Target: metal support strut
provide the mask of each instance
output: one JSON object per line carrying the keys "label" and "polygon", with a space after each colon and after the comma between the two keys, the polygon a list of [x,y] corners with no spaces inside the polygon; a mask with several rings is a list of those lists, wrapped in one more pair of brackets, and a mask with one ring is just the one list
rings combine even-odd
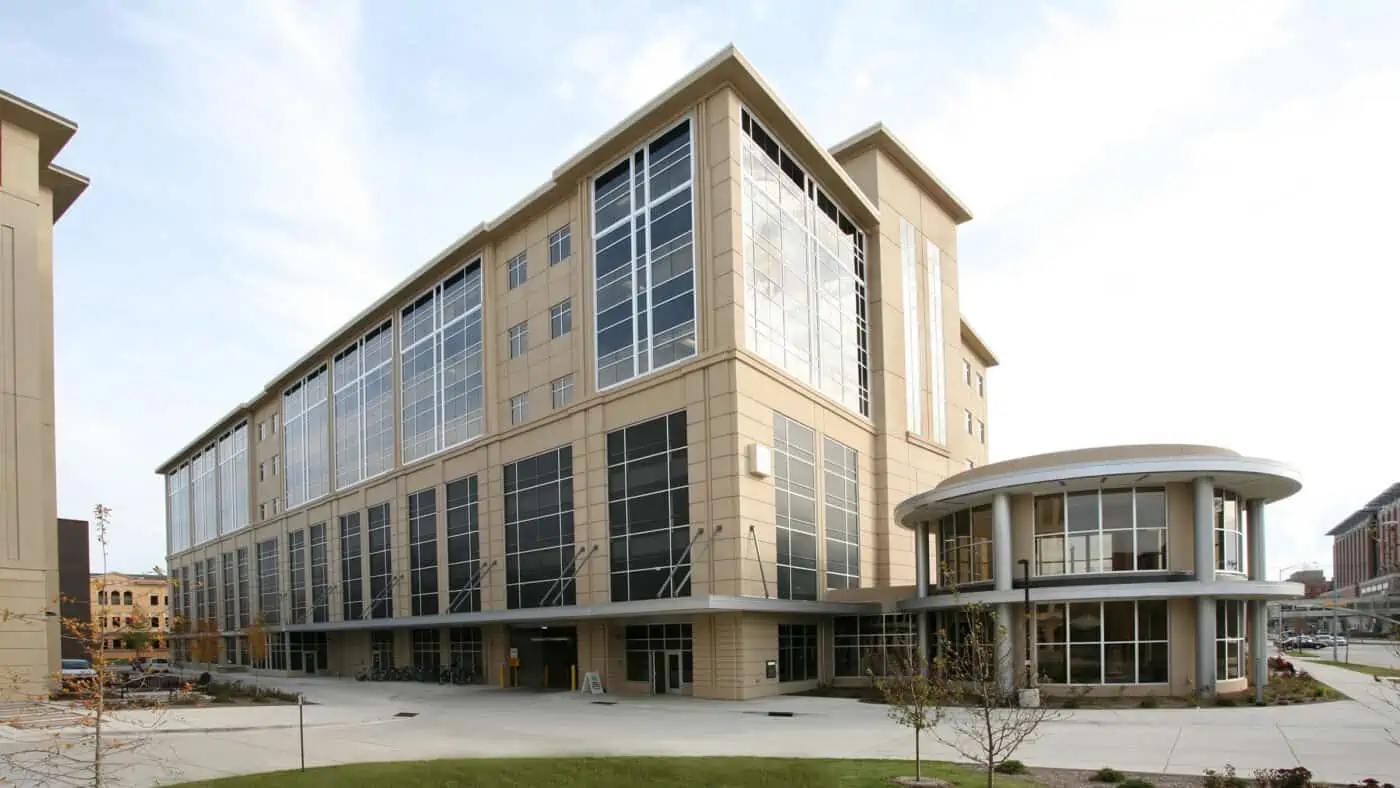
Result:
{"label": "metal support strut", "polygon": [[766,576],[763,567],[761,552],[756,535],[755,526],[749,525],[749,533],[751,540],[755,547],[756,558],[758,563],[763,590],[765,599],[770,598],[768,587],[766,581]]}
{"label": "metal support strut", "polygon": [[372,599],[370,604],[362,615],[360,620],[370,620],[374,611],[380,602],[389,598],[398,582],[402,579],[402,575],[391,575],[388,585],[381,592]]}
{"label": "metal support strut", "polygon": [[480,591],[482,582],[491,569],[498,563],[494,558],[489,564],[479,568],[466,584],[451,597],[446,613],[453,613],[470,592]]}
{"label": "metal support strut", "polygon": [[[686,563],[686,570],[684,575],[680,580],[675,583],[674,588],[678,589],[686,586],[693,574],[694,564],[694,559],[699,556],[691,556],[688,563],[683,555],[681,563]],[[715,539],[722,530],[722,525],[715,527],[711,535],[710,544]],[[686,552],[690,553],[690,547],[694,546],[700,535],[705,531],[702,527],[700,531],[692,541]],[[672,571],[674,573],[675,569],[679,567],[679,563]],[[670,582],[669,576],[667,581]]]}
{"label": "metal support strut", "polygon": [[562,603],[563,598],[569,587],[576,579],[577,574],[597,550],[599,546],[595,544],[589,548],[579,548],[573,560],[553,586],[546,593],[541,603],[542,608]]}

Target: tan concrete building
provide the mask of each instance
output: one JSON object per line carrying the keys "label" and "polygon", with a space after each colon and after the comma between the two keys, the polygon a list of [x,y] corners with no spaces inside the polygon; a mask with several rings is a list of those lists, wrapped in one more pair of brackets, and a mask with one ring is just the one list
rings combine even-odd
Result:
{"label": "tan concrete building", "polygon": [[0,625],[0,698],[43,692],[57,673],[60,654],[59,597],[54,431],[53,233],[55,223],[86,188],[88,180],[53,163],[56,156],[77,130],[73,122],[0,90],[0,608],[13,614]]}
{"label": "tan concrete building", "polygon": [[[139,656],[150,658],[168,658],[169,635],[173,624],[169,611],[170,586],[168,577],[161,574],[129,574],[110,572],[91,576],[91,618],[105,643],[104,654],[108,662],[130,660]],[[132,637],[134,631],[148,634],[148,641],[139,651]]]}

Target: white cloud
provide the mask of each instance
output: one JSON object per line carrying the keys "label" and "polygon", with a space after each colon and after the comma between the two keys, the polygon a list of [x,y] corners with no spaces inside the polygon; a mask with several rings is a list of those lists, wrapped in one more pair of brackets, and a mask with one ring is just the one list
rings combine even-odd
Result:
{"label": "white cloud", "polygon": [[1400,95],[1400,70],[1362,75],[1321,95],[1298,98],[1239,128],[1209,136],[1190,146],[1189,164],[1180,177],[1123,206],[1087,202],[1075,219],[1042,234],[1012,265],[990,271],[964,267],[965,293],[980,326],[995,325],[995,345],[1006,365],[993,378],[997,454],[1002,457],[1083,445],[1145,441],[1208,442],[1291,462],[1304,473],[1304,494],[1271,509],[1271,562],[1275,567],[1329,555],[1326,529],[1392,482],[1400,428],[1387,417],[1400,390],[1400,367],[1388,361],[1398,335],[1394,305],[1400,282],[1390,233],[1393,185],[1400,180],[1400,154],[1390,142],[1400,136],[1400,109],[1380,97]]}
{"label": "white cloud", "polygon": [[383,243],[370,175],[375,153],[367,122],[369,114],[359,81],[360,12],[357,3],[296,4],[262,0],[240,4],[238,14],[223,13],[211,5],[160,6],[160,17],[127,13],[127,25],[167,63],[183,127],[203,145],[202,158],[226,161],[227,182],[209,185],[232,197],[233,210],[224,223],[224,241],[237,250],[234,265],[220,275],[249,289],[249,305],[269,310],[292,346],[309,346],[346,319],[365,301],[364,292],[378,292],[391,284],[382,255]]}

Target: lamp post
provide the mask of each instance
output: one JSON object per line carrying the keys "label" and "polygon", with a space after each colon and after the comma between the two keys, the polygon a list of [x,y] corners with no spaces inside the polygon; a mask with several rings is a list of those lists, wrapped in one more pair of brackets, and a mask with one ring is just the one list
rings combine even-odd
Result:
{"label": "lamp post", "polygon": [[1030,599],[1030,565],[1028,559],[1021,559],[1017,562],[1021,565],[1024,596],[1024,656],[1025,686],[1028,690],[1033,686],[1032,675],[1031,644],[1031,629],[1032,611]]}

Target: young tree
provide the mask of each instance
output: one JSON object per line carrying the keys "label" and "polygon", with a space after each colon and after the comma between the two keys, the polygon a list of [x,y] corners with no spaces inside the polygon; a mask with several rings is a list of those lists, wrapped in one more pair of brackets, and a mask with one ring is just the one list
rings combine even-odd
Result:
{"label": "young tree", "polygon": [[926,655],[919,653],[917,646],[908,646],[883,654],[882,658],[873,655],[867,658],[869,665],[867,671],[887,706],[889,717],[901,726],[912,729],[914,733],[915,782],[922,782],[921,753],[921,737],[924,731],[933,728],[943,716],[943,689],[931,675],[933,667]]}
{"label": "young tree", "polygon": [[248,654],[254,670],[255,682],[259,666],[265,670],[269,651],[268,644],[268,635],[263,616],[259,614],[252,619],[251,624],[246,630],[248,645]]}
{"label": "young tree", "polygon": [[[63,693],[57,697],[70,699],[66,710],[72,717],[61,729],[28,747],[21,747],[0,753],[0,775],[13,776],[42,785],[92,786],[102,788],[120,768],[113,758],[138,749],[148,741],[140,735],[140,729],[157,727],[161,721],[159,715],[148,711],[121,719],[128,731],[114,736],[109,729],[115,699],[109,693],[116,677],[109,664],[106,632],[103,626],[109,611],[103,600],[109,597],[106,576],[111,510],[99,504],[93,512],[93,529],[99,549],[102,572],[94,581],[93,598],[98,600],[94,613],[80,618],[59,619],[59,624],[83,649],[89,669],[60,673],[54,680]],[[127,700],[123,709],[150,709],[154,704],[138,700]],[[42,620],[53,620],[55,610],[38,612]],[[150,765],[150,758],[142,758],[141,763]]]}
{"label": "young tree", "polygon": [[[1057,716],[1042,706],[1024,707],[1017,704],[1014,684],[1018,673],[1010,644],[1011,633],[995,623],[992,610],[983,604],[970,603],[954,614],[955,632],[938,632],[942,652],[934,662],[934,683],[938,688],[936,694],[948,704],[966,708],[947,716],[947,726],[934,732],[937,739],[984,768],[988,788],[992,786],[996,767],[1010,758],[1021,744],[1034,738],[1040,724]],[[1014,686],[1009,693],[1002,687],[1001,676],[1009,674]]]}
{"label": "young tree", "polygon": [[125,646],[134,651],[136,658],[140,658],[151,643],[153,636],[147,612],[139,605],[132,607],[131,616],[131,622],[122,630],[121,635]]}

